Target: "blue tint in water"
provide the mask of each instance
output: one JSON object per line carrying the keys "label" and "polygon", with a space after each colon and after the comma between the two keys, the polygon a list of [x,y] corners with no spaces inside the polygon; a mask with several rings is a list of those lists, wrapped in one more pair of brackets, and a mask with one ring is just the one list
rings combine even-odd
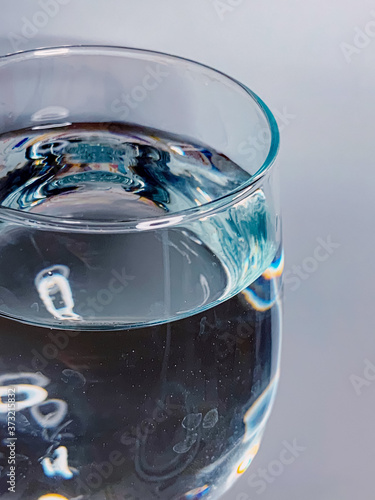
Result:
{"label": "blue tint in water", "polygon": [[[0,224],[1,300],[0,311],[9,317],[0,319],[1,348],[0,397],[13,386],[18,394],[17,421],[17,493],[9,493],[5,475],[9,471],[5,403],[0,404],[0,468],[0,493],[4,499],[33,500],[50,493],[67,498],[102,500],[109,498],[159,499],[218,498],[248,466],[256,453],[277,385],[280,329],[280,290],[283,261],[264,191],[260,188],[246,198],[239,197],[229,209],[206,215],[184,224],[185,212],[230,194],[249,180],[249,174],[217,152],[176,137],[116,124],[75,125],[52,131],[23,131],[0,139],[0,204],[8,209],[80,221],[110,223],[142,219],[142,232],[91,231],[42,231],[35,226]],[[180,213],[181,224],[167,224]],[[157,219],[157,231],[149,225]]]}

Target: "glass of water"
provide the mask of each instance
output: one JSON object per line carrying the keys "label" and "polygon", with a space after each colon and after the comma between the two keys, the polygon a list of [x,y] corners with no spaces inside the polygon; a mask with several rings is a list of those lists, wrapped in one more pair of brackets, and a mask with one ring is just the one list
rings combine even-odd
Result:
{"label": "glass of water", "polygon": [[0,493],[3,499],[41,500],[214,499],[219,498],[248,467],[256,455],[277,387],[280,344],[280,293],[283,262],[274,163],[279,143],[277,124],[267,106],[244,85],[206,66],[164,54],[131,49],[80,46],[52,48],[23,52],[0,58],[0,471]]}

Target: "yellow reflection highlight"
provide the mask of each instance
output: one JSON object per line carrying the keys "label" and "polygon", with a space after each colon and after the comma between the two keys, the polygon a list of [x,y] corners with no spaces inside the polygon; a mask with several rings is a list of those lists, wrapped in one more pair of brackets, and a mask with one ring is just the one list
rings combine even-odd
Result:
{"label": "yellow reflection highlight", "polygon": [[282,252],[279,259],[268,267],[264,272],[262,275],[264,279],[270,280],[276,277],[281,277],[284,270],[284,252]]}
{"label": "yellow reflection highlight", "polygon": [[276,301],[278,297],[276,295],[273,299],[269,300],[265,300],[261,298],[252,290],[251,290],[246,289],[241,292],[247,302],[256,310],[262,312],[269,310],[272,307]]}
{"label": "yellow reflection highlight", "polygon": [[207,202],[211,202],[212,200],[212,198],[204,191],[199,187],[196,188],[196,189]]}
{"label": "yellow reflection highlight", "polygon": [[68,500],[67,498],[61,495],[57,494],[47,494],[42,496],[37,500]]}
{"label": "yellow reflection highlight", "polygon": [[169,146],[172,151],[182,156],[186,155],[185,154],[184,150],[181,148],[177,146],[173,145],[171,146]]}
{"label": "yellow reflection highlight", "polygon": [[258,452],[260,447],[259,443],[255,445],[245,454],[245,456],[243,460],[239,465],[237,469],[237,474],[241,475],[242,474],[246,471],[252,462]]}

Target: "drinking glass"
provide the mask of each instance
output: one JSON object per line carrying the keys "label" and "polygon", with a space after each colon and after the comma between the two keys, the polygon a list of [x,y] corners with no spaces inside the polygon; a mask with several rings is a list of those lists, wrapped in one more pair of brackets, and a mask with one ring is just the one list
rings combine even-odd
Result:
{"label": "drinking glass", "polygon": [[218,499],[247,468],[255,457],[274,398],[278,377],[280,342],[280,295],[283,260],[275,162],[279,144],[277,124],[265,103],[241,83],[202,64],[156,52],[113,47],[79,46],[29,50],[0,58],[0,471],[1,498],[29,500],[180,499]]}

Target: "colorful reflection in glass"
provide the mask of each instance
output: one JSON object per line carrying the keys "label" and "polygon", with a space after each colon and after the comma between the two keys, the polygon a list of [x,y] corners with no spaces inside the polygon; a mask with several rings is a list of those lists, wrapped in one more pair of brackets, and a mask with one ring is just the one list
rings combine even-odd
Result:
{"label": "colorful reflection in glass", "polygon": [[260,445],[258,443],[252,447],[245,455],[245,456],[237,468],[237,474],[240,475],[244,473],[248,468],[252,462],[259,450]]}
{"label": "colorful reflection in glass", "polygon": [[194,489],[189,492],[185,494],[184,499],[189,500],[196,500],[202,498],[208,494],[211,489],[211,487],[207,484],[199,488]]}

